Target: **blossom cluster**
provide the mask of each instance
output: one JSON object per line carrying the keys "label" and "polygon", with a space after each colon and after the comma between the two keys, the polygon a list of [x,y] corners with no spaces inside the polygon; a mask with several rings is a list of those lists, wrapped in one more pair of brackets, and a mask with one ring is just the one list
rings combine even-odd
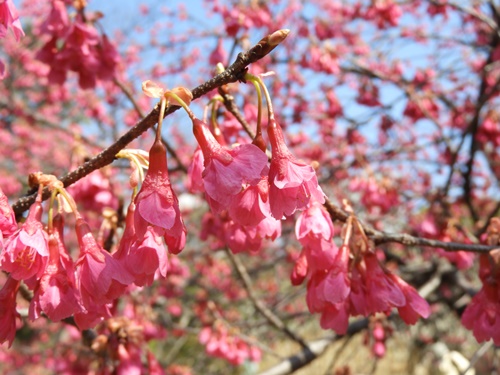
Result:
{"label": "blossom cluster", "polygon": [[274,240],[281,234],[280,219],[291,216],[298,210],[304,210],[312,199],[324,202],[324,195],[318,183],[315,171],[311,166],[296,159],[286,146],[282,129],[275,120],[271,121],[267,129],[272,151],[270,164],[264,151],[254,144],[241,144],[233,148],[224,147],[224,140],[218,141],[205,123],[197,119],[193,119],[193,130],[199,146],[188,172],[191,191],[204,192],[212,212],[204,219],[204,239],[210,234],[223,241],[233,252],[249,251],[256,252],[261,248],[262,240],[267,238]]}
{"label": "blossom cluster", "polygon": [[[50,38],[39,51],[37,56],[39,60],[47,64],[50,68],[48,79],[51,84],[62,84],[66,81],[67,71],[75,71],[78,75],[78,81],[81,88],[86,89],[95,87],[98,80],[109,80],[113,78],[120,59],[116,48],[106,35],[100,36],[96,28],[90,21],[97,17],[88,15],[84,18],[82,12],[78,11],[75,17],[70,17],[65,2],[60,0],[54,0],[50,13],[41,27],[41,33],[46,35]],[[77,1],[74,6],[80,6]]]}
{"label": "blossom cluster", "polygon": [[332,329],[341,334],[346,334],[350,316],[369,316],[378,313],[390,314],[395,307],[405,324],[415,324],[420,317],[427,318],[430,314],[430,307],[417,291],[398,276],[384,267],[379,260],[378,254],[364,233],[356,218],[352,217],[345,224],[343,244],[339,247],[332,241],[334,230],[331,219],[323,206],[315,202],[301,214],[296,223],[296,236],[303,247],[301,255],[297,260],[291,278],[294,285],[300,284],[309,276],[306,299],[310,312],[321,314],[321,326],[325,329]]}
{"label": "blossom cluster", "polygon": [[[487,254],[481,254],[479,258],[479,276],[482,283],[482,287],[469,304],[462,315],[462,323],[466,328],[471,330],[478,342],[481,342],[492,339],[495,345],[500,345],[500,295],[499,291],[500,281],[500,274],[499,270],[500,260],[500,250],[496,249]],[[487,230],[487,243],[492,246],[500,245],[500,218],[492,218]]]}
{"label": "blossom cluster", "polygon": [[207,354],[216,357],[225,359],[230,363],[234,365],[240,365],[247,360],[259,362],[261,357],[261,353],[260,349],[254,346],[250,345],[242,339],[236,335],[231,334],[223,324],[214,324],[214,327],[204,327],[200,332],[198,336],[200,343],[205,345]]}
{"label": "blossom cluster", "polygon": [[42,222],[42,182],[36,201],[31,207],[26,220],[19,228],[5,195],[0,191],[0,237],[2,248],[0,259],[0,269],[9,273],[8,280],[0,292],[2,329],[0,333],[0,342],[7,341],[12,344],[16,328],[16,296],[21,280],[34,292],[29,307],[29,319],[35,320],[44,314],[54,322],[73,316],[76,324],[81,329],[91,328],[104,319],[112,316],[110,309],[112,302],[124,293],[131,284],[139,286],[150,285],[156,277],[166,277],[168,262],[164,241],[170,253],[177,254],[184,248],[186,231],[180,213],[177,199],[170,186],[166,157],[166,149],[162,144],[154,143],[149,154],[149,168],[139,192],[129,206],[123,235],[118,247],[111,253],[104,249],[102,241],[96,240],[89,226],[79,213],[72,197],[55,183],[48,188],[59,190],[75,214],[76,219],[75,230],[79,247],[79,257],[74,261],[64,243],[64,216],[60,212],[50,220],[46,228]]}

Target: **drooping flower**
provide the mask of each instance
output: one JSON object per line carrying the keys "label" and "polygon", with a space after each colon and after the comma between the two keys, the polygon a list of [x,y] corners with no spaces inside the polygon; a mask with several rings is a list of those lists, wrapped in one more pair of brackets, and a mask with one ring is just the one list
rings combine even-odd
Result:
{"label": "drooping flower", "polygon": [[101,214],[104,209],[109,207],[114,209],[118,209],[118,200],[114,193],[112,185],[108,176],[106,176],[102,170],[96,170],[88,175],[86,178],[78,181],[67,189],[74,199],[86,210],[91,210]]}
{"label": "drooping flower", "polygon": [[[350,259],[349,249],[345,244],[338,249],[335,260],[331,260],[332,251],[324,251],[329,248],[323,244],[320,251],[315,251],[315,248],[305,247],[303,252],[307,258],[308,265],[311,276],[307,286],[307,302],[310,312],[321,314],[320,325],[325,329],[329,328],[335,330],[339,335],[347,332],[349,316],[359,315],[366,316],[378,313],[389,313],[393,308],[397,308],[402,319],[408,324],[415,324],[420,317],[427,318],[430,313],[430,308],[427,302],[417,293],[415,289],[397,276],[382,268],[374,252],[368,251],[358,255],[359,259]],[[311,263],[316,264],[316,268],[311,270]]]}
{"label": "drooping flower", "polygon": [[202,176],[204,160],[203,157],[203,153],[199,147],[195,151],[193,155],[191,163],[189,167],[187,176],[186,183],[188,189],[191,193],[204,192],[204,188]]}
{"label": "drooping flower", "polygon": [[364,297],[368,314],[372,314],[378,312],[388,312],[394,307],[400,308],[406,305],[406,301],[405,296],[398,284],[394,283],[394,274],[389,277],[390,273],[383,270],[375,254],[376,253],[368,252],[363,256],[363,262],[359,262],[357,268],[362,279],[365,293]]}
{"label": "drooping flower", "polygon": [[63,37],[68,30],[70,26],[69,22],[69,18],[66,6],[63,1],[57,0],[52,1],[52,7],[51,11],[49,15],[41,27],[41,31],[59,37]]}
{"label": "drooping flower", "polygon": [[292,272],[290,277],[292,285],[296,286],[302,284],[302,283],[305,279],[308,273],[308,267],[307,258],[304,252],[302,252],[295,262]]}
{"label": "drooping flower", "polygon": [[483,342],[492,339],[495,345],[500,345],[500,303],[497,283],[491,284],[486,283],[474,297],[465,310],[461,318],[461,322],[465,327],[473,332],[474,336],[478,342]]}
{"label": "drooping flower", "polygon": [[416,323],[420,317],[428,318],[431,312],[429,304],[418,293],[413,287],[408,284],[403,280],[396,275],[391,274],[389,275],[398,286],[403,293],[405,298],[406,302],[403,306],[397,308],[399,314],[403,321],[407,324],[412,325]]}
{"label": "drooping flower", "polygon": [[195,119],[193,122],[193,132],[203,153],[204,159],[204,170],[202,174],[205,191],[209,198],[209,202],[214,212],[219,212],[227,207],[236,194],[240,193],[244,184],[256,185],[261,181],[262,173],[267,165],[267,158],[264,152],[254,145],[250,144],[244,144],[228,150],[221,146],[214,137],[208,128],[202,121]]}
{"label": "drooping flower", "polygon": [[309,242],[318,239],[330,240],[334,234],[334,229],[330,215],[327,212],[320,202],[313,200],[306,210],[301,213],[296,222],[295,229],[296,236],[297,238],[303,246],[308,246]]}
{"label": "drooping flower", "polygon": [[338,250],[336,258],[330,268],[325,271],[314,272],[307,286],[307,292],[306,301],[311,312],[318,312],[322,314],[320,323],[323,329],[327,328],[334,329],[337,333],[342,334],[346,332],[348,324],[348,318],[350,314],[349,307],[349,297],[351,293],[351,280],[348,273],[349,253],[347,246],[343,246]]}
{"label": "drooping flower", "polygon": [[139,286],[151,285],[154,280],[156,274],[164,279],[167,275],[168,263],[167,254],[161,238],[152,227],[148,227],[148,229],[142,240],[136,241],[131,247],[125,261],[126,266],[135,275],[134,283]]}
{"label": "drooping flower", "polygon": [[0,268],[11,273],[11,277],[17,280],[26,280],[34,276],[38,279],[42,275],[49,255],[48,246],[48,236],[43,227],[41,222],[42,206],[40,201],[36,201],[31,207],[27,218],[22,227],[12,234],[5,243],[5,248],[0,257]]}
{"label": "drooping flower", "polygon": [[89,300],[90,304],[86,305],[84,311],[79,312],[74,315],[74,320],[80,330],[89,329],[94,327],[105,319],[111,318],[112,316],[110,309],[110,305],[106,304],[97,304]]}
{"label": "drooping flower", "polygon": [[312,167],[296,160],[285,144],[282,130],[275,120],[271,120],[268,126],[268,134],[272,149],[272,156],[269,174],[269,182],[270,186],[269,195],[271,212],[275,218],[280,219],[284,216],[290,216],[297,210],[304,209],[309,203],[312,196],[319,203],[324,203],[324,194],[318,184],[316,173]]}
{"label": "drooping flower", "polygon": [[145,236],[148,226],[153,226],[157,232],[164,236],[166,242],[170,252],[175,254],[181,251],[185,243],[186,230],[183,222],[181,216],[177,197],[172,189],[168,174],[166,149],[161,140],[156,140],[150,150],[149,159],[149,168],[139,193],[135,199],[136,208],[134,217],[136,234],[139,240]]}
{"label": "drooping flower", "polygon": [[267,177],[265,175],[258,184],[242,187],[241,192],[234,196],[228,208],[228,212],[231,218],[240,225],[247,226],[256,226],[267,217],[271,216],[268,195],[269,186]]}
{"label": "drooping flower", "polygon": [[17,10],[12,0],[3,0],[0,4],[0,38],[5,37],[9,27],[11,27],[17,41],[19,41],[21,37],[25,35],[20,22]]}
{"label": "drooping flower", "polygon": [[15,215],[11,207],[8,202],[7,198],[0,188],[0,242],[4,238],[11,236],[17,229],[17,224],[15,219]]}
{"label": "drooping flower", "polygon": [[80,249],[80,254],[76,264],[77,281],[84,307],[88,310],[93,305],[103,305],[111,301],[124,291],[125,288],[133,282],[133,276],[123,266],[98,244],[92,234],[88,225],[82,218],[78,218],[76,224],[76,232]]}
{"label": "drooping flower", "polygon": [[37,319],[43,311],[52,321],[59,321],[83,310],[80,300],[79,293],[74,283],[74,276],[67,273],[63,266],[60,255],[59,242],[53,233],[48,240],[50,254],[48,263],[42,276],[35,288],[33,297],[30,303],[29,316],[31,320]]}
{"label": "drooping flower", "polygon": [[98,80],[109,80],[113,78],[119,65],[119,56],[115,47],[104,34],[101,38],[95,26],[86,22],[79,13],[69,22],[64,3],[55,0],[50,16],[42,26],[42,30],[49,34],[51,38],[41,49],[37,54],[37,58],[51,67],[48,77],[50,83],[64,84],[67,72],[72,71],[78,73],[80,87],[84,89],[94,88]]}
{"label": "drooping flower", "polygon": [[19,316],[16,310],[16,299],[17,291],[21,282],[9,276],[6,282],[0,292],[0,344],[6,341],[9,341],[9,347],[11,346],[15,336],[16,330],[16,320]]}
{"label": "drooping flower", "polygon": [[220,38],[217,43],[217,44],[216,48],[212,51],[209,57],[209,61],[210,65],[214,66],[220,63],[224,64],[227,63],[227,53],[224,48],[222,38]]}
{"label": "drooping flower", "polygon": [[[494,345],[500,345],[500,274],[498,265],[499,261],[500,250],[496,249],[487,254],[481,254],[479,258],[479,276],[482,283],[482,287],[478,293],[474,296],[462,315],[461,319],[463,326],[472,331],[477,341],[482,342],[493,338]],[[500,218],[492,218],[487,229],[488,237],[486,242],[490,245],[495,246],[500,244]]]}

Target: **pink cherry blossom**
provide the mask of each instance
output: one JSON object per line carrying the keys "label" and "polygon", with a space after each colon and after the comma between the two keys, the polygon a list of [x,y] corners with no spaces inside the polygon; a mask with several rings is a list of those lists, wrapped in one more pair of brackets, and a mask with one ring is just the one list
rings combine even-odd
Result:
{"label": "pink cherry blossom", "polygon": [[110,305],[104,304],[97,304],[90,300],[89,299],[89,304],[85,305],[85,310],[81,312],[75,313],[74,318],[76,324],[80,330],[83,330],[93,328],[99,323],[103,321],[104,319],[111,318],[112,314],[110,310]]}
{"label": "pink cherry blossom", "polygon": [[12,209],[9,204],[6,196],[0,188],[0,239],[8,237],[12,235],[17,229],[17,224],[15,219],[15,215]]}
{"label": "pink cherry blossom", "polygon": [[308,267],[307,258],[304,252],[302,252],[295,262],[294,267],[291,274],[291,281],[292,285],[296,286],[302,284],[302,283],[305,279],[308,273]]}
{"label": "pink cherry blossom", "polygon": [[241,192],[234,196],[228,208],[228,212],[231,218],[236,222],[244,226],[254,226],[260,223],[265,218],[271,216],[268,195],[269,186],[267,177],[263,177],[259,183],[243,187]]}
{"label": "pink cherry blossom", "polygon": [[480,262],[479,275],[483,285],[479,292],[474,296],[462,315],[461,319],[463,326],[472,331],[477,341],[482,342],[492,339],[496,346],[500,344],[500,301],[499,284],[500,276],[496,265],[496,261],[489,255],[484,254],[479,257]]}
{"label": "pink cherry blossom", "polygon": [[259,348],[252,347],[240,338],[229,333],[226,327],[216,322],[213,327],[204,327],[199,333],[198,338],[201,344],[205,346],[207,354],[224,359],[234,365],[241,365],[246,360],[258,361],[261,357]]}
{"label": "pink cherry blossom", "polygon": [[115,77],[115,73],[118,69],[121,59],[115,44],[110,41],[107,35],[103,35],[100,41],[99,49],[97,47],[97,54],[99,62],[99,67],[97,71],[97,76],[100,80],[107,81],[111,80]]}
{"label": "pink cherry blossom", "polygon": [[52,8],[50,14],[41,27],[41,31],[55,36],[60,37],[64,36],[69,29],[70,25],[66,6],[63,1],[57,0],[52,1]]}
{"label": "pink cherry blossom", "polygon": [[163,244],[161,236],[156,233],[152,227],[148,227],[146,233],[142,239],[137,241],[132,245],[126,258],[125,259],[125,263],[130,271],[135,276],[134,283],[139,286],[151,285],[157,275],[162,278],[165,278],[167,274],[168,262],[166,250]]}
{"label": "pink cherry blossom", "polygon": [[198,147],[195,151],[192,158],[191,164],[189,165],[187,177],[186,182],[186,187],[191,193],[204,192],[204,188],[202,175],[204,166],[204,161],[203,154],[202,150]]}
{"label": "pink cherry blossom", "polygon": [[368,313],[383,312],[388,312],[394,307],[400,307],[405,306],[405,296],[400,288],[389,275],[389,273],[385,272],[382,268],[379,261],[374,253],[367,253],[364,257],[364,262],[358,263],[358,270],[363,280],[364,286],[366,306]]}
{"label": "pink cherry blossom", "polygon": [[327,212],[320,202],[316,201],[313,201],[299,216],[296,222],[295,231],[296,236],[303,246],[307,246],[309,240],[313,238],[317,239],[322,238],[326,240],[333,238],[334,233],[334,229],[330,215]]}
{"label": "pink cherry blossom", "polygon": [[20,22],[17,10],[12,0],[3,0],[0,4],[0,38],[5,37],[9,27],[11,27],[17,41],[19,41],[21,37],[25,35]]}
{"label": "pink cherry blossom", "polygon": [[108,176],[105,175],[100,169],[90,174],[85,178],[70,186],[67,190],[72,195],[76,202],[82,206],[86,210],[91,210],[101,214],[102,210],[109,207],[115,209],[118,207],[118,200],[113,191],[113,187]]}
{"label": "pink cherry blossom", "polygon": [[[349,316],[361,315],[366,316],[378,313],[389,313],[393,308],[397,308],[402,319],[408,324],[415,324],[420,317],[427,318],[430,313],[429,305],[413,288],[397,276],[382,268],[375,254],[370,251],[359,255],[359,259],[351,259],[349,248],[344,244],[337,251],[333,244],[329,250],[324,239],[315,239],[318,246],[314,246],[314,241],[309,242],[309,247],[305,247],[301,256],[306,258],[308,270],[311,275],[308,283],[306,300],[310,311],[321,314],[321,327],[333,329],[340,334],[344,334],[347,330]],[[304,271],[296,276],[300,282]]]}
{"label": "pink cherry blossom", "polygon": [[217,211],[228,206],[234,196],[241,192],[243,183],[252,185],[260,182],[262,173],[267,164],[267,156],[257,146],[250,144],[245,144],[238,146],[231,150],[227,150],[219,144],[205,124],[196,118],[193,122],[193,131],[204,156],[204,170],[202,176],[206,193],[216,204],[211,206]]}
{"label": "pink cherry blossom", "polygon": [[400,18],[403,13],[400,6],[396,3],[391,0],[374,0],[370,5],[366,11],[364,17],[370,20],[374,20],[379,28],[382,29],[393,26],[397,26]]}
{"label": "pink cherry blossom", "polygon": [[281,222],[269,216],[261,220],[257,225],[251,226],[243,226],[231,220],[224,222],[223,229],[224,237],[227,245],[234,253],[238,253],[244,251],[255,253],[261,249],[263,240],[266,239],[273,241],[281,234]]}
{"label": "pink cherry blossom", "polygon": [[125,220],[125,228],[122,234],[117,250],[111,255],[120,262],[124,262],[129,253],[130,249],[138,238],[136,234],[135,227],[135,223],[134,219],[136,207],[135,203],[132,201],[129,206],[127,210],[127,214]]}
{"label": "pink cherry blossom", "polygon": [[150,163],[148,171],[139,193],[135,199],[136,208],[134,217],[136,234],[139,239],[143,237],[146,233],[148,226],[153,226],[157,232],[164,236],[170,252],[177,253],[181,251],[185,243],[186,230],[180,214],[179,206],[177,197],[172,189],[168,174],[166,151],[165,146],[159,141],[155,141],[150,151],[149,158]]}
{"label": "pink cherry blossom", "polygon": [[8,239],[5,243],[5,248],[0,258],[0,268],[5,271],[10,272],[12,277],[18,280],[26,280],[34,276],[38,279],[43,274],[49,253],[48,248],[48,236],[41,221],[42,209],[41,203],[37,200],[31,207],[25,223],[15,232]]}
{"label": "pink cherry blossom", "polygon": [[48,65],[50,69],[48,76],[49,82],[62,85],[66,79],[67,71],[78,72],[79,84],[83,89],[95,88],[98,80],[110,80],[115,76],[120,60],[118,53],[114,44],[104,35],[100,37],[96,29],[91,23],[85,22],[79,14],[69,22],[64,3],[56,1],[48,18],[41,28],[45,33],[49,34],[51,38],[40,50],[37,55],[38,59]]}
{"label": "pink cherry blossom", "polygon": [[323,271],[314,272],[307,286],[307,301],[310,312],[320,312],[325,309],[328,305],[333,305],[337,308],[342,304],[347,303],[347,299],[351,291],[351,282],[349,278],[348,271],[349,253],[347,247],[342,246],[339,250],[334,264],[329,268]]}
{"label": "pink cherry blossom", "polygon": [[223,45],[223,39],[219,39],[217,43],[216,47],[211,53],[209,57],[209,61],[210,65],[214,66],[219,63],[226,64],[227,62],[228,55]]}
{"label": "pink cherry blossom", "polygon": [[[320,273],[325,272],[335,265],[339,253],[339,249],[332,239],[316,238],[318,237],[308,236],[306,245],[302,247],[304,253],[307,258],[308,268],[311,273],[320,272]],[[349,254],[349,252],[344,245],[341,249]]]}
{"label": "pink cherry blossom", "polygon": [[426,300],[422,298],[414,288],[408,284],[398,276],[393,274],[389,275],[402,291],[405,297],[406,302],[404,306],[398,307],[398,312],[403,321],[407,324],[412,325],[416,323],[420,317],[424,318],[428,318],[431,312],[430,307]]}
{"label": "pink cherry blossom", "polygon": [[16,320],[19,316],[16,310],[16,297],[20,282],[9,276],[6,282],[0,292],[0,344],[6,341],[9,341],[9,347],[11,346],[15,336],[16,330]]}
{"label": "pink cherry blossom", "polygon": [[478,342],[483,342],[492,339],[495,345],[500,345],[500,306],[499,295],[496,284],[489,285],[484,283],[482,288],[473,298],[462,315],[461,321],[464,326],[465,327],[473,332],[474,336]]}
{"label": "pink cherry blossom", "polygon": [[55,235],[51,235],[48,242],[50,255],[49,261],[45,270],[34,291],[34,296],[30,303],[29,316],[31,320],[37,319],[42,311],[53,321],[58,321],[73,315],[78,312],[82,311],[83,307],[80,302],[79,292],[76,288],[73,275],[68,275],[62,265],[58,240]]}
{"label": "pink cherry blossom", "polygon": [[280,219],[285,215],[290,216],[298,209],[305,209],[312,197],[320,203],[324,203],[324,194],[318,184],[316,174],[313,168],[309,165],[300,162],[295,159],[286,146],[281,128],[273,119],[268,126],[268,134],[273,153],[269,172],[269,183],[270,185],[269,196],[271,212],[275,218]]}
{"label": "pink cherry blossom", "polygon": [[125,287],[132,283],[133,277],[125,268],[96,242],[87,223],[82,219],[78,217],[76,225],[76,231],[80,249],[80,254],[76,264],[76,269],[78,286],[82,297],[82,302],[86,309],[93,305],[103,305],[111,301],[116,295],[124,291]]}

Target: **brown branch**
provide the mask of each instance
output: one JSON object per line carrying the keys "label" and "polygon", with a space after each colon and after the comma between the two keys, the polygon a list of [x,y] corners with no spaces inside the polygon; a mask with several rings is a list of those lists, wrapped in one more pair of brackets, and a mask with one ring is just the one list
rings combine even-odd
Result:
{"label": "brown branch", "polygon": [[239,258],[228,249],[226,247],[226,253],[237,272],[250,299],[255,307],[274,327],[283,332],[294,341],[298,343],[303,347],[305,351],[312,355],[305,340],[294,332],[290,330],[282,320],[264,305],[262,301],[258,299],[253,290],[251,279],[245,267]]}
{"label": "brown branch", "polygon": [[[490,246],[478,244],[468,244],[452,242],[447,242],[431,239],[413,236],[405,233],[393,234],[379,231],[362,223],[364,232],[374,241],[375,244],[380,244],[390,242],[400,243],[406,246],[425,246],[437,248],[441,248],[447,251],[465,251],[481,253],[486,253],[494,249],[498,249],[498,246]],[[333,221],[339,220],[337,221],[345,222],[349,216],[349,214],[326,199],[324,206],[329,213]]]}
{"label": "brown branch", "polygon": [[[265,37],[254,46],[246,52],[238,54],[236,61],[223,72],[197,87],[192,90],[193,99],[197,99],[205,95],[209,92],[223,85],[241,80],[246,72],[247,66],[261,59],[269,53],[286,38],[290,30],[279,30]],[[144,132],[156,124],[158,118],[159,102],[152,111],[141,120],[137,124],[110,146],[75,170],[60,178],[65,187],[69,186],[94,171],[112,163],[116,154]],[[19,199],[13,206],[14,211],[18,217],[25,211],[26,211],[35,200],[36,196],[36,192],[30,192],[29,195]],[[180,108],[176,106],[172,106],[165,113],[166,117]],[[50,196],[49,190],[45,188],[43,196],[44,201]]]}
{"label": "brown branch", "polygon": [[242,126],[245,132],[253,139],[255,138],[255,134],[251,128],[249,123],[246,120],[241,113],[234,100],[233,96],[226,92],[221,88],[219,88],[219,93],[222,97],[224,101],[224,105],[227,110],[233,115]]}

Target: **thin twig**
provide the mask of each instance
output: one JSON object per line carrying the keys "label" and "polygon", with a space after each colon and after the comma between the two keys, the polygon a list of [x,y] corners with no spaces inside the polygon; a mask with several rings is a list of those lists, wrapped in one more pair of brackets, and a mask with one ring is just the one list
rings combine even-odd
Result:
{"label": "thin twig", "polygon": [[262,301],[258,299],[253,290],[251,279],[245,267],[238,257],[226,248],[226,253],[233,265],[242,281],[244,287],[250,299],[256,308],[268,321],[270,323],[279,330],[283,332],[294,341],[300,344],[307,352],[308,346],[304,339],[289,329],[283,321],[275,314],[266,307]]}
{"label": "thin twig", "polygon": [[464,371],[460,372],[460,375],[468,375],[469,370],[471,370],[475,365],[486,353],[488,351],[493,347],[494,343],[490,340],[482,345],[474,354],[470,361],[468,366]]}
{"label": "thin twig", "polygon": [[[453,242],[447,242],[431,239],[413,236],[405,233],[393,234],[379,231],[364,224],[362,224],[364,232],[377,244],[392,242],[400,243],[407,246],[424,246],[437,248],[441,248],[447,251],[465,251],[481,253],[486,253],[498,248],[498,246],[492,246],[477,244],[468,244]],[[343,222],[345,222],[349,216],[349,214],[326,199],[325,203],[325,207],[329,213],[333,221],[337,220]]]}

